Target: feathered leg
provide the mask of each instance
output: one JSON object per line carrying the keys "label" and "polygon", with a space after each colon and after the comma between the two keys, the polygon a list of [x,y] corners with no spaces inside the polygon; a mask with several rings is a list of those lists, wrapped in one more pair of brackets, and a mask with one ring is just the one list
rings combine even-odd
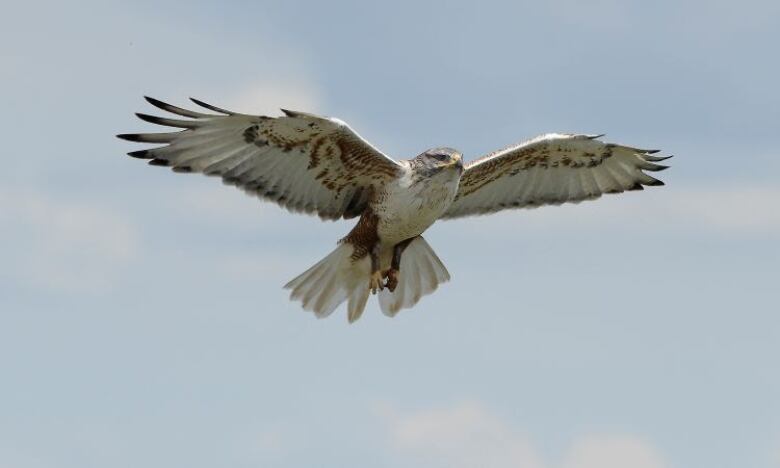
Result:
{"label": "feathered leg", "polygon": [[398,285],[398,276],[400,272],[400,263],[403,252],[416,237],[414,237],[403,241],[395,245],[393,251],[393,255],[390,268],[382,273],[382,277],[387,279],[385,286],[393,293]]}
{"label": "feathered leg", "polygon": [[371,263],[371,274],[369,284],[369,288],[373,295],[384,288],[384,284],[382,280],[383,276],[380,268],[379,251],[379,243],[376,243],[374,247],[369,250],[369,254]]}

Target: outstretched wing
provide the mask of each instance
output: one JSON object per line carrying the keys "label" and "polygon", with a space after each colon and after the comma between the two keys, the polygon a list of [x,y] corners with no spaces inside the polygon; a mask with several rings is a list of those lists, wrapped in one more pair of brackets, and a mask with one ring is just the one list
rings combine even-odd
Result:
{"label": "outstretched wing", "polygon": [[127,153],[133,157],[150,160],[148,164],[172,167],[175,172],[197,172],[221,177],[225,183],[238,186],[247,192],[275,202],[291,211],[315,213],[324,219],[350,218],[362,213],[374,189],[399,175],[403,166],[372,146],[342,121],[299,112],[283,110],[285,115],[276,118],[235,113],[192,99],[195,103],[218,114],[196,112],[178,107],[147,97],[148,102],[161,109],[187,119],[173,119],[137,114],[140,119],[156,124],[184,130],[167,133],[122,134],[117,137],[136,142],[166,144],[160,147]]}
{"label": "outstretched wing", "polygon": [[554,205],[598,198],[605,193],[617,193],[629,190],[642,190],[644,185],[665,185],[660,181],[648,175],[642,171],[659,171],[669,167],[654,163],[669,158],[652,156],[658,150],[645,150],[601,142],[598,135],[548,134],[492,153],[467,165],[461,179],[458,192],[454,201],[442,218],[451,218],[490,213],[509,208],[527,208],[550,204]]}

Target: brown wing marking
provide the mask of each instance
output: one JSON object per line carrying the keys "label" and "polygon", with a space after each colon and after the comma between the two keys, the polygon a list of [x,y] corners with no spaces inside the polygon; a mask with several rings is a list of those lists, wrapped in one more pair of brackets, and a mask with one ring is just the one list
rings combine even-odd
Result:
{"label": "brown wing marking", "polygon": [[[571,168],[596,167],[612,156],[613,144],[607,144],[602,152],[598,155],[588,151],[581,156],[587,157],[587,161],[580,161],[564,156],[558,160],[550,162],[550,149],[547,144],[542,147],[533,147],[521,150],[510,158],[494,158],[490,155],[472,163],[473,171],[461,181],[460,188],[456,200],[472,193],[486,185],[507,175],[513,176],[523,171],[538,167],[543,169],[556,168],[562,166]],[[577,150],[569,148],[557,148],[555,152],[564,153],[571,153]],[[475,165],[478,161],[483,161],[480,165]]]}

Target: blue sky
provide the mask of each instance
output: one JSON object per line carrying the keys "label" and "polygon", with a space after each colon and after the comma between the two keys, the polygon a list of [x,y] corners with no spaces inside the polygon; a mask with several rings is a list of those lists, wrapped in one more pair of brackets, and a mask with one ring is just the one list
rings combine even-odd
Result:
{"label": "blue sky", "polygon": [[[780,118],[780,69],[774,48],[780,41],[780,5],[776,2],[645,2],[560,0],[542,3],[296,2],[101,2],[12,4],[4,8],[0,40],[5,165],[0,177],[0,465],[26,468],[132,466],[365,466],[541,468],[780,467],[780,319],[777,312],[780,227],[777,137]],[[343,312],[319,321],[290,302],[280,286],[330,251],[350,225],[288,214],[208,178],[177,175],[123,156],[134,147],[112,135],[151,128],[131,114],[150,110],[140,97],[146,93],[183,106],[188,95],[244,112],[273,113],[280,106],[338,116],[391,156],[407,159],[432,146],[454,146],[469,159],[548,130],[608,134],[608,140],[675,153],[665,187],[601,199],[595,202],[438,223],[425,235],[453,275],[450,283],[391,321],[371,302],[362,320],[349,326]]]}

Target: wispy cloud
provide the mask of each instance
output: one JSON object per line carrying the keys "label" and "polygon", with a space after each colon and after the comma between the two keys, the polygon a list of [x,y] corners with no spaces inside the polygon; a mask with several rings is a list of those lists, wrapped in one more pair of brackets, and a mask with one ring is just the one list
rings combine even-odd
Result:
{"label": "wispy cloud", "polygon": [[404,413],[389,407],[383,408],[380,413],[388,425],[392,446],[395,451],[421,461],[423,466],[474,467],[511,467],[540,468],[544,466],[526,436],[515,431],[498,418],[487,411],[478,403],[468,402],[449,407],[430,409]]}
{"label": "wispy cloud", "polygon": [[667,465],[662,456],[647,442],[636,436],[624,434],[585,435],[575,439],[558,465],[542,459],[529,436],[511,426],[477,402],[465,402],[449,406],[405,412],[390,406],[382,406],[377,412],[387,426],[392,451],[408,459],[410,463],[422,466],[516,468],[663,468]]}
{"label": "wispy cloud", "polygon": [[770,450],[771,452],[768,457],[769,459],[769,466],[773,468],[780,468],[780,437],[778,437],[776,441],[776,445]]}
{"label": "wispy cloud", "polygon": [[133,259],[139,247],[139,238],[136,228],[129,220],[97,204],[88,201],[56,199],[39,192],[22,189],[1,189],[0,194],[0,241],[4,258],[0,273],[3,278],[25,285],[63,292],[99,292],[110,288],[121,269]]}
{"label": "wispy cloud", "polygon": [[658,468],[667,466],[667,464],[653,447],[641,438],[630,435],[588,435],[575,440],[561,467],[566,468]]}

